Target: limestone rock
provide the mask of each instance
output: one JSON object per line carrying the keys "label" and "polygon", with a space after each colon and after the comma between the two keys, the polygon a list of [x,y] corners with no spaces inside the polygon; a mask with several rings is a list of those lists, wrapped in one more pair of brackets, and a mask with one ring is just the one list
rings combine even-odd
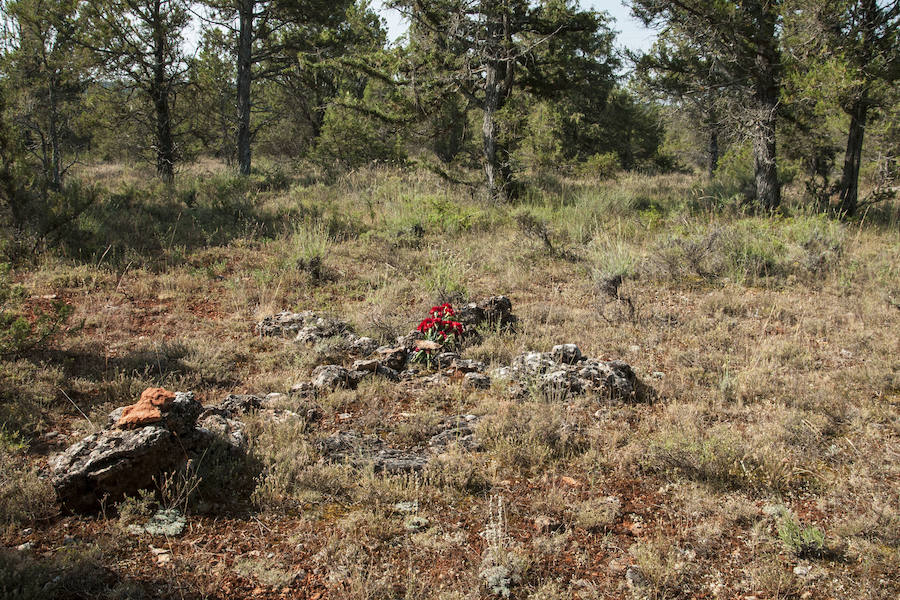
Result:
{"label": "limestone rock", "polygon": [[581,352],[577,345],[571,343],[554,346],[551,351],[551,356],[556,362],[567,364],[575,364],[582,360],[583,357]]}
{"label": "limestone rock", "polygon": [[[197,447],[202,441],[202,434],[194,428],[202,407],[191,393],[174,393],[172,399],[163,402],[158,399],[165,396],[154,392],[147,395],[147,403],[160,411],[160,419],[148,425],[140,426],[130,424],[128,429],[113,427],[87,436],[50,460],[51,481],[62,504],[76,510],[88,510],[96,507],[104,496],[115,499],[154,485],[153,478],[161,473],[175,469],[187,460],[187,452]],[[121,422],[127,406],[116,410],[110,416],[110,425]]]}
{"label": "limestone rock", "polygon": [[180,448],[175,435],[167,429],[159,425],[149,425],[135,430],[108,429],[88,436],[51,460],[52,483],[62,504],[76,510],[88,510],[95,507],[103,496],[117,498],[153,485],[153,477],[159,473],[176,468],[184,459],[184,451]]}
{"label": "limestone rock", "polygon": [[563,399],[570,395],[591,393],[604,400],[640,401],[651,398],[653,394],[652,389],[640,382],[629,365],[621,361],[604,361],[582,356],[576,346],[569,344],[555,347],[552,353],[528,352],[515,358],[510,366],[496,369],[492,372],[492,377],[510,382],[520,394],[536,387],[552,397]]}
{"label": "limestone rock", "polygon": [[374,353],[378,346],[377,342],[371,338],[367,337],[359,337],[351,343],[349,349],[351,354],[364,358],[369,356]]}
{"label": "limestone rock", "polygon": [[333,390],[339,388],[352,387],[353,383],[350,377],[350,372],[345,368],[338,365],[323,365],[316,368],[313,372],[312,384],[315,389],[320,390]]}
{"label": "limestone rock", "polygon": [[473,332],[475,328],[483,324],[490,327],[511,328],[518,320],[512,313],[512,304],[509,298],[501,295],[492,297],[476,303],[471,303],[463,306],[456,311],[455,319],[463,324],[467,331]]}

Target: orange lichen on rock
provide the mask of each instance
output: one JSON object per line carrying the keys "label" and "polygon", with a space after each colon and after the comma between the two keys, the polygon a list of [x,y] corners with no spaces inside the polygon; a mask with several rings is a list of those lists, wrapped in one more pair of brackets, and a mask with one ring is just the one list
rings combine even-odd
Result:
{"label": "orange lichen on rock", "polygon": [[162,409],[169,405],[175,398],[175,393],[161,388],[148,388],[142,393],[139,402],[125,408],[115,426],[121,429],[131,429],[154,423],[162,420]]}

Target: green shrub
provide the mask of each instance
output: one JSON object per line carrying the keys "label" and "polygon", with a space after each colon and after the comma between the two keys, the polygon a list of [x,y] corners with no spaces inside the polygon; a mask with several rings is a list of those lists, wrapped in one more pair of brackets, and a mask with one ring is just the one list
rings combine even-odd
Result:
{"label": "green shrub", "polygon": [[614,178],[621,170],[621,166],[618,155],[614,152],[609,152],[601,154],[594,154],[578,165],[577,172],[581,177],[597,180],[605,180]]}
{"label": "green shrub", "polygon": [[49,313],[37,308],[34,312],[34,318],[29,320],[22,311],[22,306],[25,295],[24,288],[11,282],[9,265],[0,264],[0,356],[17,355],[34,349],[48,342],[66,321],[71,313],[72,307],[58,300],[53,300]]}
{"label": "green shrub", "polygon": [[825,534],[820,528],[812,526],[802,527],[791,513],[786,510],[782,514],[778,529],[779,537],[789,551],[799,557],[809,557],[821,555],[825,549]]}

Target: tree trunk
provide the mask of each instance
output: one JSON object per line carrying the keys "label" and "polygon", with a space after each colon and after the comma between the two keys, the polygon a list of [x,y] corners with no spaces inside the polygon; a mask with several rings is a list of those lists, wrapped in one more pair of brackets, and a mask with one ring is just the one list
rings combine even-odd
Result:
{"label": "tree trunk", "polygon": [[253,20],[254,0],[241,0],[239,14],[239,30],[237,68],[237,96],[238,114],[237,155],[240,175],[249,175],[251,171],[251,131],[250,127],[251,107],[251,83]]}
{"label": "tree trunk", "polygon": [[757,204],[768,211],[774,211],[780,204],[780,186],[777,175],[776,144],[776,126],[779,89],[777,80],[778,56],[775,34],[776,17],[771,8],[766,8],[760,3],[756,5],[757,12],[757,48],[754,98],[756,105],[754,145],[756,195]]}
{"label": "tree trunk", "polygon": [[171,123],[171,115],[169,103],[169,91],[166,76],[165,36],[166,32],[162,30],[162,22],[164,18],[162,11],[161,2],[157,0],[154,6],[153,22],[154,26],[154,55],[152,92],[156,121],[156,167],[158,176],[169,184],[174,178],[175,146]]}
{"label": "tree trunk", "polygon": [[851,117],[840,187],[840,211],[847,216],[853,216],[858,208],[858,193],[859,175],[865,128],[867,119],[868,103],[866,95],[864,92],[863,95],[855,101],[849,112]]}
{"label": "tree trunk", "polygon": [[498,126],[495,120],[495,114],[498,103],[498,93],[497,70],[496,65],[490,64],[486,68],[484,112],[482,129],[483,145],[484,169],[487,181],[489,195],[492,200],[504,199],[504,187],[498,155]]}
{"label": "tree trunk", "polygon": [[780,186],[777,175],[775,124],[776,126],[775,108],[773,106],[766,108],[760,108],[763,113],[756,125],[754,140],[755,177],[757,202],[761,207],[768,211],[775,210],[780,204]]}
{"label": "tree trunk", "polygon": [[499,142],[499,126],[496,120],[496,112],[502,108],[512,87],[514,72],[512,62],[508,54],[511,41],[510,37],[509,14],[504,14],[498,19],[492,19],[487,28],[487,37],[490,42],[485,63],[484,104],[483,108],[484,114],[482,129],[484,164],[490,199],[504,201],[509,199],[515,195],[508,151],[506,147]]}
{"label": "tree trunk", "polygon": [[707,159],[707,172],[708,178],[712,179],[718,166],[719,153],[718,136],[717,128],[711,128],[709,132]]}
{"label": "tree trunk", "polygon": [[61,190],[61,152],[60,148],[57,105],[57,85],[54,75],[50,81],[48,98],[49,102],[49,132],[51,148],[51,188],[55,191]]}

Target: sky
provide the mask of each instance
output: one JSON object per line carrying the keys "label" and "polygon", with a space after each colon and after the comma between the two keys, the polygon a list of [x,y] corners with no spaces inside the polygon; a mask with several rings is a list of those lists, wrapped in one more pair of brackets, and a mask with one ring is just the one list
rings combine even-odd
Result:
{"label": "sky", "polygon": [[[620,33],[617,37],[617,46],[635,50],[648,50],[652,44],[654,37],[654,32],[643,27],[639,21],[631,16],[630,9],[619,0],[582,0],[581,5],[585,8],[591,8],[606,11],[615,19],[613,28]],[[372,5],[386,21],[389,32],[389,37],[394,40],[406,31],[407,26],[397,11],[384,8],[382,0],[375,0]]]}

